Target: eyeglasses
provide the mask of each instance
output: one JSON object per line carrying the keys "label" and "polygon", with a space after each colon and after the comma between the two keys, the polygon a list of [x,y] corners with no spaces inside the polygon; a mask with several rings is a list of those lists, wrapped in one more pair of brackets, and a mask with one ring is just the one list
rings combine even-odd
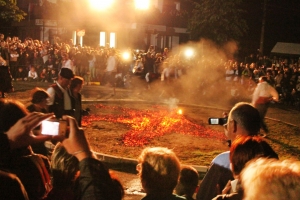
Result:
{"label": "eyeglasses", "polygon": [[234,119],[230,119],[230,121],[229,119],[227,123],[223,125],[224,129],[229,130],[227,129],[230,122],[235,121]]}

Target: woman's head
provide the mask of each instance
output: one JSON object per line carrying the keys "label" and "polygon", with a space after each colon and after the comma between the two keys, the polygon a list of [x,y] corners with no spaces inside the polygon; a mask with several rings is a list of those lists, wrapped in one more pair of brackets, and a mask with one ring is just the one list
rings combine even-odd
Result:
{"label": "woman's head", "polygon": [[18,120],[22,118],[28,114],[28,112],[25,106],[20,102],[16,100],[8,99],[1,99],[0,102],[0,131],[4,131],[5,132],[9,130]]}
{"label": "woman's head", "polygon": [[84,81],[82,77],[78,76],[74,76],[74,77],[71,81],[70,86],[70,90],[73,91],[77,92],[78,93],[81,91]]}
{"label": "woman's head", "polygon": [[52,154],[51,159],[51,169],[53,177],[53,187],[55,187],[66,188],[70,186],[74,186],[75,181],[77,177],[78,176],[76,176],[79,171],[78,162],[77,158],[68,153],[61,143],[58,143],[55,147]]}
{"label": "woman's head", "polygon": [[232,170],[234,175],[239,175],[243,168],[245,167],[246,163],[253,159],[259,158],[262,157],[270,158],[274,158],[278,159],[278,156],[269,144],[259,136],[241,136],[236,139],[233,142],[230,149],[230,161]]}
{"label": "woman's head", "polygon": [[31,102],[34,104],[39,104],[46,101],[47,99],[48,97],[49,99],[49,95],[44,89],[36,87],[36,88],[33,89],[32,94]]}

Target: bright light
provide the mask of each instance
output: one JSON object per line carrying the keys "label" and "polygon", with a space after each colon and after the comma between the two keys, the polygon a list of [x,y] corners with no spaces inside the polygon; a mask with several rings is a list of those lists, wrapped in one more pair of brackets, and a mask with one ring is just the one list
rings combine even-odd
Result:
{"label": "bright light", "polygon": [[128,52],[124,52],[122,56],[124,60],[129,60],[130,56],[130,53]]}
{"label": "bright light", "polygon": [[183,113],[184,112],[180,109],[178,109],[177,114],[182,115]]}
{"label": "bright light", "polygon": [[186,49],[185,51],[185,55],[187,58],[191,58],[194,54],[194,50],[192,49]]}
{"label": "bright light", "polygon": [[114,0],[90,0],[90,6],[95,9],[99,10],[103,10],[106,9],[111,6]]}
{"label": "bright light", "polygon": [[105,47],[106,40],[105,35],[106,37],[106,33],[104,32],[100,32],[100,46]]}
{"label": "bright light", "polygon": [[139,9],[144,10],[149,8],[150,0],[135,0],[135,5],[137,9]]}
{"label": "bright light", "polygon": [[110,48],[115,48],[116,46],[116,34],[113,32],[111,32],[110,35]]}

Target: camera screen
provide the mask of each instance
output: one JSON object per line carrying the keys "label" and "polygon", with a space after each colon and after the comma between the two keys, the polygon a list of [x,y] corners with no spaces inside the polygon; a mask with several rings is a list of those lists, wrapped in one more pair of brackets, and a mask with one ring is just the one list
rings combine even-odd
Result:
{"label": "camera screen", "polygon": [[42,121],[42,123],[41,128],[42,126],[41,134],[46,135],[58,135],[59,133],[59,125],[60,123],[56,121],[50,121],[44,120],[46,121]]}
{"label": "camera screen", "polygon": [[210,124],[219,124],[219,118],[210,118]]}

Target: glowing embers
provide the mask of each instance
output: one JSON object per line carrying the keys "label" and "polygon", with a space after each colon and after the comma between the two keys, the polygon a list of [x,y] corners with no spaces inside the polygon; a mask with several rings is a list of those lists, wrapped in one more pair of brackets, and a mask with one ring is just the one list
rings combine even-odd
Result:
{"label": "glowing embers", "polygon": [[127,125],[129,129],[126,133],[122,135],[122,141],[125,146],[142,146],[149,143],[153,138],[162,136],[167,134],[176,133],[201,137],[208,138],[214,138],[223,140],[225,137],[223,133],[218,131],[213,130],[206,127],[192,122],[188,120],[186,116],[182,114],[182,110],[178,110],[178,109],[170,111],[167,107],[161,106],[153,106],[149,109],[142,110],[117,106],[106,105],[99,104],[93,105],[95,109],[99,109],[103,114],[92,115],[83,117],[83,126],[88,126],[93,122],[102,120],[115,123],[119,123]]}

